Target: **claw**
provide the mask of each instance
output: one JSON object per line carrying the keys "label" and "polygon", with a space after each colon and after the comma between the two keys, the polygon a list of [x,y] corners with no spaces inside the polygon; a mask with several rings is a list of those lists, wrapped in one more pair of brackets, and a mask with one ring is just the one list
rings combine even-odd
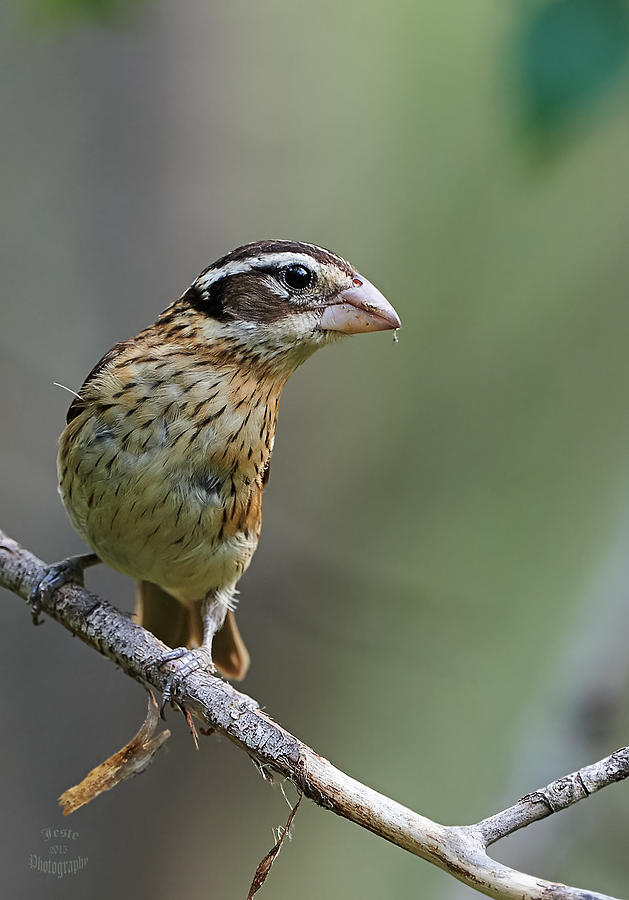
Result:
{"label": "claw", "polygon": [[84,569],[100,562],[99,558],[94,554],[85,554],[69,557],[57,563],[49,565],[32,590],[29,598],[33,623],[35,625],[40,625],[44,622],[39,618],[43,604],[51,599],[56,590],[65,585],[71,583],[83,585],[84,579]]}

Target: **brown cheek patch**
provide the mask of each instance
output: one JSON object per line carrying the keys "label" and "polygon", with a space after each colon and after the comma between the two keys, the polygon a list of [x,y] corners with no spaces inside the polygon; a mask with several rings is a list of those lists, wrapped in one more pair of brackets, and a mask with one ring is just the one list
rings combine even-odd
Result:
{"label": "brown cheek patch", "polygon": [[[209,294],[213,295],[220,292],[220,303],[223,317],[222,321],[234,321],[241,320],[263,324],[272,323],[281,319],[287,314],[289,308],[286,301],[272,292],[266,283],[264,274],[253,272],[225,277],[211,286]],[[215,298],[213,306],[217,305]],[[208,314],[213,315],[209,309]]]}
{"label": "brown cheek patch", "polygon": [[188,305],[194,309],[220,322],[225,321],[224,292],[224,280],[221,280],[212,285],[208,291],[202,291],[196,284],[191,286],[183,295],[181,299]]}

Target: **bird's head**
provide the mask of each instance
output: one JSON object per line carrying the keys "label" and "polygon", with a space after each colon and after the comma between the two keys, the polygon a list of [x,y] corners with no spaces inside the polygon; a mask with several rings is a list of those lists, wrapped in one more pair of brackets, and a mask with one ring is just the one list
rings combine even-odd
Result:
{"label": "bird's head", "polygon": [[286,362],[289,368],[293,368],[320,346],[340,336],[357,333],[400,328],[399,316],[382,294],[348,262],[331,251],[307,243],[279,240],[269,240],[252,243],[235,249],[204,270],[179,300],[196,319],[207,339],[232,342],[242,351],[250,351],[259,356]]}

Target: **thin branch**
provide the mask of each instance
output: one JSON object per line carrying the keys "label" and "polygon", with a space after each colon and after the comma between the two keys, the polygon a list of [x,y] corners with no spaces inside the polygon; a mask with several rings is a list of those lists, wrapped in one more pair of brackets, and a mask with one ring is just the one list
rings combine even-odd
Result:
{"label": "thin branch", "polygon": [[[439,867],[477,891],[502,900],[615,900],[609,896],[554,883],[517,871],[490,858],[486,847],[519,829],[579,801],[599,789],[629,776],[629,748],[624,748],[607,757],[522,798],[511,807],[476,824],[465,826],[444,826],[418,814],[349,777],[273,721],[256,702],[221,679],[197,671],[184,678],[177,699],[206,726],[222,733],[264,766],[268,766],[286,778],[315,803],[338,814]],[[139,683],[162,690],[170,673],[178,671],[182,664],[176,660],[160,669],[151,664],[168,649],[158,639],[98,596],[80,587],[64,586],[41,609],[104,656],[108,657]],[[43,573],[46,564],[0,531],[0,585],[27,600]]]}

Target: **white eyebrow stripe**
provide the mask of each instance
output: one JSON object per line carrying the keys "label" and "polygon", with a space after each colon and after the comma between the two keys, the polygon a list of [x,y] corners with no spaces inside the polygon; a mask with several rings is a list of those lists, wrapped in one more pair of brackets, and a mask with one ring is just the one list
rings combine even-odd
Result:
{"label": "white eyebrow stripe", "polygon": [[311,268],[320,269],[323,265],[309,254],[284,251],[275,253],[264,253],[241,260],[230,261],[217,269],[211,269],[198,278],[197,285],[202,288],[206,289],[222,278],[250,271],[262,267],[300,264]]}

